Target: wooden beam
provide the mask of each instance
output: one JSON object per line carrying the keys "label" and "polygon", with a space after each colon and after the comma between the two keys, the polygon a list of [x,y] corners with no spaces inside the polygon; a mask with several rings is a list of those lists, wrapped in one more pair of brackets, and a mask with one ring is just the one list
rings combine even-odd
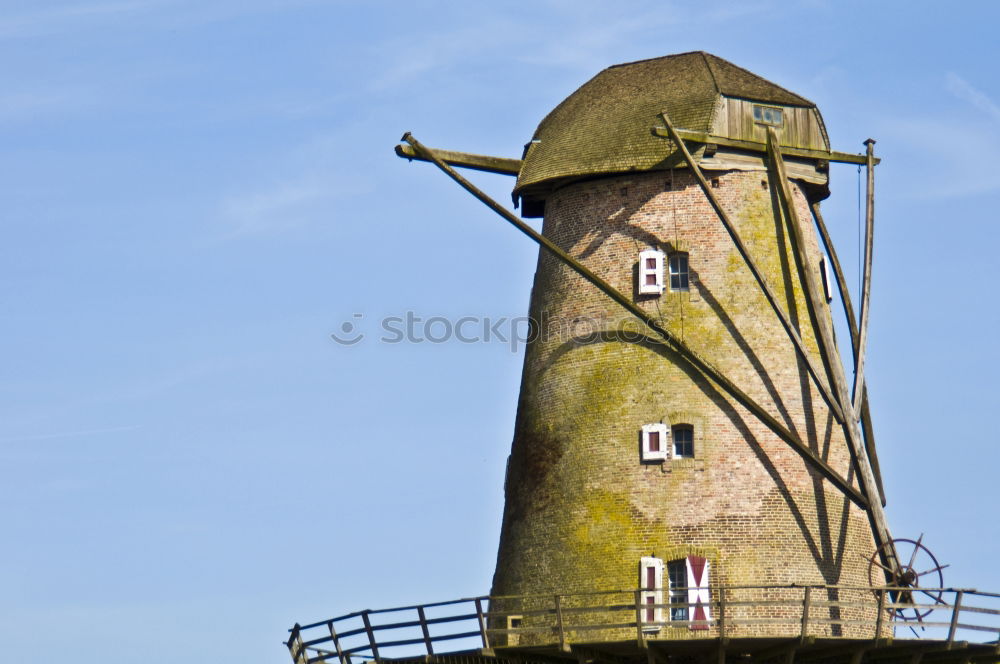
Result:
{"label": "wooden beam", "polygon": [[[812,214],[826,252],[832,264],[851,338],[852,350],[852,356],[857,353],[859,332],[847,283],[834,245],[829,234],[820,210],[820,202],[811,203]],[[887,505],[878,459],[868,397],[868,388],[866,383],[863,387],[861,416],[862,432],[864,436],[866,449],[878,485],[880,498],[883,507]]]}
{"label": "wooden beam", "polygon": [[[450,165],[482,171],[500,174],[518,176],[522,163],[521,159],[506,158],[452,151],[434,150],[441,160]],[[409,145],[398,145],[394,147],[396,155],[409,160],[430,161],[418,153]]]}
{"label": "wooden beam", "polygon": [[645,311],[549,239],[538,232],[480,190],[436,156],[435,152],[425,147],[410,134],[405,133],[402,140],[406,142],[474,196],[534,241],[547,250],[642,322],[665,342],[665,346],[675,352],[748,411],[810,464],[822,475],[863,509],[867,509],[868,501],[862,494],[828,464],[723,374],[691,349]]}
{"label": "wooden beam", "polygon": [[[767,143],[761,142],[736,139],[682,129],[676,129],[677,133],[685,140],[706,144],[712,144],[763,153],[767,153]],[[826,160],[839,163],[866,164],[866,155],[846,153],[837,151],[818,150],[781,146],[780,151],[784,156]],[[670,138],[669,129],[662,127],[653,127],[653,134],[660,137]],[[875,159],[874,164],[879,164],[881,159]]]}
{"label": "wooden beam", "polygon": [[864,382],[864,367],[866,352],[870,303],[870,292],[873,255],[874,191],[874,177],[873,148],[875,141],[870,138],[865,141],[867,149],[867,170],[866,222],[865,235],[864,262],[858,343],[854,355],[855,372],[853,392],[853,409],[857,417],[861,409],[860,404]]}
{"label": "wooden beam", "polygon": [[[804,283],[814,322],[817,328],[821,351],[825,356],[833,384],[845,412],[851,403],[843,367],[838,354],[833,332],[832,321],[823,308],[826,304],[816,269],[811,265],[805,250],[804,232],[792,199],[782,157],[777,148],[777,136],[773,128],[769,128],[769,171],[782,201],[794,242],[800,277]],[[883,556],[887,567],[896,573],[901,569],[882,505],[877,499],[878,491],[873,472],[866,453],[862,446],[858,421],[851,417],[844,420],[843,427],[863,492],[869,502],[867,510],[877,549]]]}
{"label": "wooden beam", "polygon": [[767,301],[778,318],[806,366],[810,376],[839,423],[844,422],[844,414],[838,401],[831,392],[827,384],[821,377],[820,373],[797,331],[789,319],[763,274],[756,264],[727,213],[714,194],[710,185],[665,112],[661,116],[672,139],[700,185],[704,193],[763,293]]}

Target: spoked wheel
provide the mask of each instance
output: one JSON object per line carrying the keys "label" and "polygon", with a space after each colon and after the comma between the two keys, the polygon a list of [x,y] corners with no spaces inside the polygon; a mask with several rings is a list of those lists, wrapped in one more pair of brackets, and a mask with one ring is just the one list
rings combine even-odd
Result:
{"label": "spoked wheel", "polygon": [[[894,603],[899,604],[927,604],[927,597],[932,604],[947,605],[942,599],[944,582],[942,571],[949,565],[941,565],[929,549],[922,544],[922,534],[916,541],[909,539],[896,539],[891,543],[895,548],[900,568],[897,573],[882,563],[883,555],[889,552],[889,544],[884,545],[873,554],[869,562],[869,583],[873,587],[885,584],[906,589],[898,593]],[[891,611],[896,619],[921,622],[934,608],[913,607],[894,607]]]}

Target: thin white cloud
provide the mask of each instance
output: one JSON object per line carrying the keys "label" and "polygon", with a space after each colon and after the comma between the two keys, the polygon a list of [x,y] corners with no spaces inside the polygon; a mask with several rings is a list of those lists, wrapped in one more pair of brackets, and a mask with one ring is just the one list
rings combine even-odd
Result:
{"label": "thin white cloud", "polygon": [[32,120],[44,115],[69,111],[77,111],[82,108],[90,106],[98,102],[95,95],[79,89],[41,89],[22,91],[9,91],[0,93],[0,121]]}
{"label": "thin white cloud", "polygon": [[127,431],[138,429],[142,427],[136,425],[131,426],[122,426],[94,429],[89,429],[17,436],[4,438],[0,438],[0,444],[4,443],[19,442],[28,442],[60,439],[82,437]]}
{"label": "thin white cloud", "polygon": [[16,15],[8,15],[0,19],[0,37],[27,37],[48,34],[70,28],[79,29],[81,21],[119,18],[123,15],[145,12],[167,4],[168,0],[127,0],[129,1],[68,4]]}
{"label": "thin white cloud", "polygon": [[[272,11],[286,11],[302,6],[319,4],[322,0],[218,0],[214,2],[203,2],[192,0],[115,0],[102,2],[80,2],[55,6],[19,14],[8,14],[0,18],[0,38],[26,38],[73,32],[111,25],[122,28],[123,19],[136,19],[154,16],[155,20],[145,20],[145,27],[160,29],[174,29],[186,25],[199,25],[228,19],[245,14]],[[130,23],[129,28],[135,27]]]}
{"label": "thin white cloud", "polygon": [[[913,175],[914,183],[909,194],[914,199],[940,199],[976,195],[1000,190],[1000,172],[992,169],[971,168],[964,152],[956,152],[950,143],[932,140],[928,138],[951,135],[957,125],[964,124],[957,118],[940,117],[932,118],[911,118],[891,117],[879,130],[877,134],[885,138],[887,142],[896,142],[907,147],[914,154],[920,154],[926,162],[936,164],[937,168],[916,170]],[[993,125],[982,121],[975,127],[965,122],[967,129],[978,137],[978,148],[985,153],[1000,150],[1000,134]]]}
{"label": "thin white cloud", "polygon": [[227,196],[221,203],[221,216],[226,229],[216,240],[229,240],[239,237],[284,232],[324,220],[331,220],[334,201],[348,195],[368,194],[372,189],[372,185],[361,178],[332,172],[321,173],[305,173],[297,178],[262,186],[258,189]]}
{"label": "thin white cloud", "polygon": [[301,181],[280,183],[263,190],[230,197],[223,201],[222,214],[235,226],[234,235],[254,234],[302,225],[308,218],[319,202],[330,195],[327,189],[312,177],[307,176]]}
{"label": "thin white cloud", "polygon": [[[772,9],[774,3],[767,0],[717,8],[705,14],[693,13],[669,1],[633,7],[624,15],[617,5],[591,0],[547,0],[537,5],[536,12],[543,17],[538,20],[516,20],[504,13],[493,12],[481,17],[472,25],[422,30],[408,36],[406,46],[400,47],[397,36],[393,36],[391,46],[385,42],[372,45],[372,52],[381,63],[381,69],[372,77],[368,91],[382,91],[403,84],[424,72],[447,69],[467,64],[471,58],[495,64],[499,58],[516,60],[541,67],[567,69],[592,75],[613,61],[620,61],[623,53],[634,53],[635,59],[664,55],[660,52],[636,52],[632,47],[637,44],[658,43],[674,35],[683,37],[686,45],[688,29],[698,26],[741,22],[752,16],[764,16]],[[559,34],[554,34],[544,17],[559,16],[560,25]],[[385,60],[383,54],[391,54],[391,60]]]}
{"label": "thin white cloud", "polygon": [[948,72],[946,76],[946,89],[960,99],[964,100],[985,113],[996,122],[1000,124],[1000,107],[986,94],[972,85],[967,81],[954,72]]}

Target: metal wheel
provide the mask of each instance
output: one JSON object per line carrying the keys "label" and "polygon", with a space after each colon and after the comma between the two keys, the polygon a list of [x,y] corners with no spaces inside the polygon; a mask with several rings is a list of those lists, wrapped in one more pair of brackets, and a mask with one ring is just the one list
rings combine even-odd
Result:
{"label": "metal wheel", "polygon": [[[941,565],[929,549],[922,544],[923,534],[916,541],[904,538],[892,540],[900,567],[899,572],[894,572],[882,563],[881,556],[889,551],[889,543],[874,552],[869,561],[869,582],[872,587],[888,585],[906,589],[897,593],[895,604],[928,604],[927,600],[919,595],[924,595],[933,604],[946,604],[942,599],[944,582],[942,571],[949,565]],[[921,607],[898,607],[891,610],[895,618],[907,621],[921,621],[934,609]]]}

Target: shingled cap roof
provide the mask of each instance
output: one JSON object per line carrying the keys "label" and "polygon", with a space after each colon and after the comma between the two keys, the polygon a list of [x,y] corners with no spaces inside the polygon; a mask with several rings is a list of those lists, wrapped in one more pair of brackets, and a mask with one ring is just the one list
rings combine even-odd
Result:
{"label": "shingled cap roof", "polygon": [[555,180],[653,169],[662,164],[673,150],[670,141],[652,135],[652,126],[662,124],[659,115],[665,110],[676,127],[707,133],[712,125],[714,111],[720,95],[790,106],[815,107],[810,101],[727,61],[711,54],[697,51],[612,66],[602,71],[574,92],[545,117],[536,130],[525,156],[514,191],[515,195],[527,193]]}

